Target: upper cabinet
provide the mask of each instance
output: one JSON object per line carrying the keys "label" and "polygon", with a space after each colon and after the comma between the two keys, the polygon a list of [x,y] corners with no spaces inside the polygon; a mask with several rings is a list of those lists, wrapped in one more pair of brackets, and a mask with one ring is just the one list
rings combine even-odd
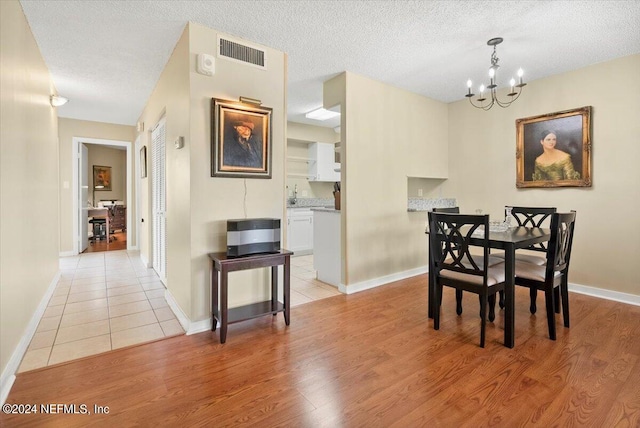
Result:
{"label": "upper cabinet", "polygon": [[337,182],[341,180],[340,173],[340,164],[335,161],[335,155],[334,144],[330,143],[322,143],[316,142],[310,144],[308,149],[309,165],[309,181],[316,181]]}

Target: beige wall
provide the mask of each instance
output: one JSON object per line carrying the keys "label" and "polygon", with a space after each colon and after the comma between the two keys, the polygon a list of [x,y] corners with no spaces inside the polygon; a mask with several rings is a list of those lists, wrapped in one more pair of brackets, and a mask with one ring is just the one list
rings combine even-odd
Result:
{"label": "beige wall", "polygon": [[[163,116],[166,118],[165,128],[166,136],[166,184],[167,268],[167,287],[187,316],[191,314],[191,249],[190,245],[191,225],[190,218],[191,204],[190,159],[192,152],[190,125],[189,64],[189,36],[188,27],[186,27],[159,79],[154,90],[145,107],[139,121],[144,123],[144,132],[140,134],[141,145],[147,146],[148,178],[141,180],[140,209],[144,221],[141,225],[140,236],[140,249],[142,258],[148,263],[152,262],[151,240],[152,224],[151,201],[149,196],[153,174],[151,132]],[[174,149],[173,142],[177,136],[184,136],[186,146],[179,150]],[[195,155],[207,157],[208,154],[199,153]]]}
{"label": "beige wall", "polygon": [[[135,127],[131,126],[64,118],[60,118],[58,134],[59,138],[59,163],[60,175],[59,179],[60,197],[60,253],[64,254],[72,251],[74,241],[73,220],[74,216],[73,207],[74,193],[73,195],[72,143],[74,137],[81,138],[132,142],[135,138]],[[135,224],[130,224],[128,228],[128,241],[133,245],[138,245],[135,241]],[[92,179],[92,168],[89,172],[90,181]],[[136,207],[127,207],[127,211],[132,210]],[[135,212],[131,211],[131,215],[135,218]],[[131,196],[136,198],[135,193]]]}
{"label": "beige wall", "polygon": [[287,196],[292,197],[296,185],[297,185],[298,197],[321,198],[333,198],[333,183],[329,182],[318,182],[310,181],[305,177],[299,175],[308,175],[309,163],[290,159],[291,157],[298,158],[309,158],[308,149],[309,143],[316,142],[335,143],[339,141],[340,135],[331,128],[288,122],[287,125],[287,153],[286,172]]}
{"label": "beige wall", "polygon": [[[93,188],[94,177],[93,174],[93,166],[107,166],[111,167],[111,171],[112,191],[107,191],[95,190],[95,204],[102,200],[123,200],[126,205],[127,199],[126,184],[127,180],[126,161],[126,150],[121,150],[93,144],[87,144],[88,152],[89,189]],[[89,198],[93,196],[89,190]]]}
{"label": "beige wall", "polygon": [[[507,109],[495,107],[487,112],[471,107],[466,99],[449,105],[450,178],[444,185],[445,193],[457,198],[462,211],[473,211],[479,208],[493,217],[502,218],[504,205],[541,206],[556,206],[560,211],[577,210],[577,218],[569,281],[577,284],[638,295],[640,291],[636,264],[640,255],[640,230],[635,223],[640,207],[640,169],[637,165],[640,155],[640,54],[595,65],[579,70],[529,83],[520,99]],[[515,177],[516,119],[576,108],[592,105],[592,141],[593,145],[592,168],[593,187],[589,188],[515,189]]]}
{"label": "beige wall", "polygon": [[[0,139],[0,367],[3,383],[12,373],[5,373],[8,364],[46,292],[56,276],[58,269],[59,236],[54,225],[58,224],[58,164],[51,161],[58,157],[57,126],[57,112],[49,103],[49,96],[55,92],[49,73],[18,1],[0,1]],[[43,207],[47,209],[43,220]]]}
{"label": "beige wall", "polygon": [[[191,22],[185,29],[140,119],[150,129],[165,113],[167,122],[166,166],[167,170],[167,287],[180,307],[192,322],[210,319],[210,269],[208,253],[226,250],[226,220],[233,218],[269,217],[284,218],[286,105],[286,57],[283,53],[266,47],[262,47],[267,53],[268,69],[264,70],[217,58],[214,76],[207,76],[195,73],[196,55],[202,53],[216,56],[215,43],[219,32]],[[272,179],[252,179],[211,177],[211,98],[238,100],[241,95],[261,100],[264,106],[272,107]],[[266,270],[247,271],[231,274],[232,288],[229,298],[230,307],[265,299],[268,292]],[[144,257],[150,260],[149,229],[141,232],[141,249]],[[145,187],[141,200],[145,212],[149,215],[149,187]],[[178,135],[185,137],[185,147],[179,150],[173,148],[173,142]],[[143,144],[151,146],[149,139],[150,133],[144,133]]]}
{"label": "beige wall", "polygon": [[[342,222],[343,252],[346,256],[346,264],[343,270],[343,282],[347,286],[424,267],[426,259],[426,240],[424,236],[424,213],[407,213],[407,177],[447,177],[447,143],[448,121],[447,105],[352,73],[346,73],[325,86],[325,106],[342,104],[341,142],[342,146]],[[339,97],[341,80],[345,89],[344,100]],[[372,99],[383,101],[372,103]]]}

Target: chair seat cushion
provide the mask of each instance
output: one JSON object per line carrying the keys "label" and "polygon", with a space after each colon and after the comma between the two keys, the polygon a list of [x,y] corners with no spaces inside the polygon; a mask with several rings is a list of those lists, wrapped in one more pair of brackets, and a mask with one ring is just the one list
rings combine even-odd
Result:
{"label": "chair seat cushion", "polygon": [[[462,281],[478,285],[483,285],[483,277],[477,275],[473,275],[445,269],[440,269],[440,277]],[[489,267],[487,273],[487,285],[491,286],[505,281],[505,268],[504,263],[499,263]]]}
{"label": "chair seat cushion", "polygon": [[[519,261],[516,260],[515,267],[515,276],[518,277],[537,281],[544,282],[546,273],[546,265],[540,266],[531,263]],[[559,271],[554,272],[554,277],[557,277],[561,275]]]}

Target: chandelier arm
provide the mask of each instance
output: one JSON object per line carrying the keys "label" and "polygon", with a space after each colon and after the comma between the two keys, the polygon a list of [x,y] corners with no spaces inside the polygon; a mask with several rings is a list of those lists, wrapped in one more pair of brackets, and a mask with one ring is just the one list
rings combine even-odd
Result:
{"label": "chandelier arm", "polygon": [[509,107],[515,100],[517,100],[522,92],[521,88],[518,88],[516,95],[512,96],[510,100],[508,101],[500,101],[496,96],[496,102],[500,107],[505,108]]}
{"label": "chandelier arm", "polygon": [[487,105],[482,105],[482,103],[478,105],[479,104],[474,103],[470,96],[469,99],[469,100],[472,106],[476,108],[482,109],[486,111],[488,111],[494,104],[494,99],[493,96],[491,102]]}

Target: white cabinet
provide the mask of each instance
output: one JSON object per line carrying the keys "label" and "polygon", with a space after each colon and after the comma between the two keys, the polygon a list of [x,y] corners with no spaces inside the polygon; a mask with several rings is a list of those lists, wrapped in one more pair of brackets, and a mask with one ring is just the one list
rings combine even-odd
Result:
{"label": "white cabinet", "polygon": [[320,143],[316,142],[309,145],[309,181],[315,181],[336,182],[340,181],[340,172],[335,170],[340,169],[340,165],[335,162],[335,155],[334,144],[328,143]]}
{"label": "white cabinet", "polygon": [[286,249],[293,251],[296,255],[309,254],[313,254],[313,212],[307,208],[291,208],[287,210],[287,244]]}

